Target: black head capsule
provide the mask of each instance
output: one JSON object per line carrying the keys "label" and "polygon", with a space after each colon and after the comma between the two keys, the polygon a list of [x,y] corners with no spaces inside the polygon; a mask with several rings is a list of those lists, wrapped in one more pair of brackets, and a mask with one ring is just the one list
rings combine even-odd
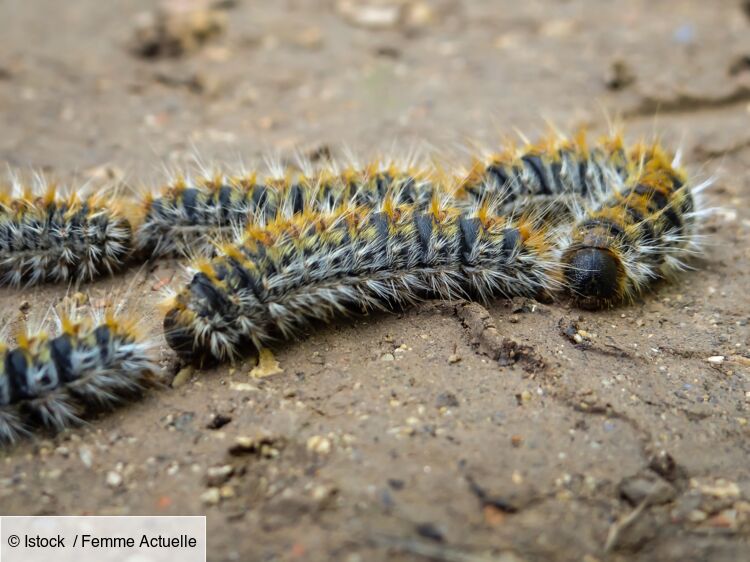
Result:
{"label": "black head capsule", "polygon": [[195,351],[196,342],[193,330],[180,324],[179,319],[179,311],[176,309],[171,309],[166,314],[163,322],[164,334],[166,340],[169,346],[179,355],[185,358],[189,358],[193,356]]}
{"label": "black head capsule", "polygon": [[564,259],[567,265],[566,274],[566,283],[568,290],[579,302],[584,308],[600,308],[605,304],[617,300],[620,296],[620,290],[621,264],[615,255],[607,249],[592,247],[585,247],[573,251],[573,253]]}
{"label": "black head capsule", "polygon": [[[196,338],[196,334],[193,328],[186,325],[180,321],[180,310],[171,308],[166,314],[163,322],[164,336],[169,346],[184,362],[192,364],[200,368],[208,368],[219,364],[223,358],[215,356],[205,342],[201,342]],[[236,347],[240,350],[251,352],[256,352],[255,346],[248,341],[241,340]]]}
{"label": "black head capsule", "polygon": [[166,314],[163,322],[164,336],[169,346],[175,351],[182,361],[195,365],[201,368],[212,366],[219,363],[219,360],[213,356],[208,348],[198,344],[195,335],[194,330],[180,323],[179,318],[179,311],[176,309],[171,309]]}

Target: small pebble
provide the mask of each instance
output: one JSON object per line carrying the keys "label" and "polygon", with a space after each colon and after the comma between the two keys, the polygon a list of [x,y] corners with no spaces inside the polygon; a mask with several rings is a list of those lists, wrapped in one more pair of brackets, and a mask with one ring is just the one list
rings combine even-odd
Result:
{"label": "small pebble", "polygon": [[459,406],[459,402],[455,394],[448,392],[444,392],[437,396],[436,401],[436,408],[455,408]]}
{"label": "small pebble", "polygon": [[278,457],[280,453],[280,449],[283,445],[283,440],[263,432],[259,432],[257,436],[239,436],[235,439],[235,443],[229,449],[229,454],[234,456],[255,455],[265,458],[274,458]]}
{"label": "small pebble", "polygon": [[737,511],[733,509],[729,509],[723,511],[707,520],[706,522],[706,526],[722,529],[732,529],[737,527]]}
{"label": "small pebble", "polygon": [[221,498],[221,490],[217,487],[211,487],[202,494],[201,494],[200,498],[203,503],[207,505],[214,505],[218,504]]}
{"label": "small pebble", "polygon": [[332,495],[336,490],[324,485],[317,485],[312,489],[311,496],[315,501],[321,501]]}
{"label": "small pebble", "polygon": [[636,77],[630,66],[624,60],[616,60],[612,62],[605,78],[605,84],[609,89],[617,91],[622,90],[633,84],[636,79]]}
{"label": "small pebble", "polygon": [[506,516],[504,512],[496,506],[489,504],[484,506],[482,511],[486,523],[491,526],[497,526],[501,525],[505,522]]}
{"label": "small pebble", "polygon": [[329,439],[322,436],[316,435],[310,437],[307,441],[307,449],[312,452],[319,454],[326,454],[330,453],[331,449],[331,443]]}
{"label": "small pebble", "polygon": [[444,542],[444,536],[442,532],[435,524],[427,522],[417,525],[416,530],[417,534],[427,539],[437,542]]}
{"label": "small pebble", "polygon": [[213,415],[207,425],[206,424],[207,429],[216,430],[221,428],[228,424],[232,421],[232,417],[225,414],[218,413]]}
{"label": "small pebble", "polygon": [[123,481],[122,475],[115,471],[109,471],[106,476],[106,481],[107,485],[113,488],[119,487]]}
{"label": "small pebble", "polygon": [[724,356],[718,355],[716,356],[711,356],[707,358],[707,361],[712,364],[721,364],[724,362],[725,358]]}
{"label": "small pebble", "polygon": [[93,463],[93,456],[91,451],[87,446],[82,446],[79,450],[79,457],[81,461],[87,468],[91,468]]}
{"label": "small pebble", "polygon": [[230,389],[240,392],[254,392],[258,390],[258,388],[248,383],[243,383],[232,382],[230,385]]}
{"label": "small pebble", "polygon": [[661,478],[653,477],[636,476],[623,479],[619,485],[619,491],[622,496],[629,501],[632,505],[636,506],[646,499],[648,499],[649,505],[658,505],[666,503],[675,498],[676,494],[676,489],[670,484]]}
{"label": "small pebble", "polygon": [[159,3],[158,9],[137,14],[133,35],[130,45],[131,52],[136,56],[149,59],[177,57],[194,52],[210,40],[222,34],[226,27],[227,19],[224,13],[205,2],[170,1]]}
{"label": "small pebble", "polygon": [[224,465],[220,466],[209,467],[206,472],[206,478],[205,478],[207,485],[213,487],[218,486],[227,482],[233,473],[234,469],[231,465]]}
{"label": "small pebble", "polygon": [[387,4],[367,3],[355,0],[339,0],[336,5],[337,11],[351,24],[361,27],[374,30],[387,29],[395,27],[402,16],[402,7],[396,4]]}
{"label": "small pebble", "polygon": [[739,485],[734,482],[720,478],[713,482],[709,482],[691,481],[691,486],[698,489],[702,494],[719,498],[737,498],[741,497],[741,491]]}
{"label": "small pebble", "polygon": [[49,471],[46,475],[47,479],[55,480],[59,478],[62,474],[62,470],[58,468]]}
{"label": "small pebble", "polygon": [[388,484],[391,488],[392,489],[398,491],[398,490],[402,490],[405,486],[405,482],[402,480],[393,478],[389,478],[388,480]]}

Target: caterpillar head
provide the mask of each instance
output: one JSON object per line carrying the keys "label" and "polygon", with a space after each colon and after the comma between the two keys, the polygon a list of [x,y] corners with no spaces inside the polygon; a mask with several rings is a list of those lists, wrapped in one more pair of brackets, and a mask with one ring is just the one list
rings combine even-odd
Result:
{"label": "caterpillar head", "polygon": [[602,247],[585,246],[572,249],[563,256],[563,262],[566,266],[565,271],[566,286],[578,305],[587,309],[597,309],[610,306],[623,298],[622,278],[624,274],[622,262],[610,248]]}
{"label": "caterpillar head", "polygon": [[202,363],[204,356],[209,357],[204,348],[198,350],[195,344],[196,340],[196,336],[189,322],[185,321],[187,315],[185,310],[181,310],[176,306],[167,310],[163,321],[164,335],[168,344],[181,358]]}
{"label": "caterpillar head", "polygon": [[203,366],[210,365],[227,359],[232,360],[258,348],[259,344],[254,336],[258,333],[258,319],[252,319],[241,313],[240,299],[249,298],[243,291],[237,291],[236,297],[226,291],[223,282],[211,268],[205,266],[203,271],[198,271],[188,285],[168,300],[163,324],[165,338],[169,346],[184,359]]}
{"label": "caterpillar head", "polygon": [[224,343],[225,339],[221,335],[222,330],[218,324],[219,318],[213,318],[211,307],[210,295],[202,292],[201,284],[191,283],[188,287],[171,299],[163,321],[164,335],[169,346],[183,359],[204,366],[217,362],[232,352],[232,348]]}

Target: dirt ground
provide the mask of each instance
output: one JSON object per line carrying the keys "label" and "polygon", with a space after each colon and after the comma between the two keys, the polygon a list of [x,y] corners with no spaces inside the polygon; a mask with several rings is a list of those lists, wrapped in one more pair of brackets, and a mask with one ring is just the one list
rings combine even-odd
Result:
{"label": "dirt ground", "polygon": [[[631,306],[600,312],[578,311],[567,302],[498,301],[485,308],[477,304],[428,302],[402,313],[374,314],[316,328],[299,342],[281,344],[273,350],[283,372],[257,380],[248,363],[180,375],[183,383],[147,394],[144,399],[56,436],[40,436],[1,454],[0,511],[4,514],[207,514],[209,560],[435,560],[452,561],[750,560],[750,344],[748,284],[750,276],[750,8],[737,1],[546,1],[440,0],[389,2],[342,0],[223,1],[191,23],[192,41],[184,28],[153,28],[153,1],[6,0],[0,4],[0,162],[67,180],[102,182],[123,176],[130,185],[159,182],[164,170],[197,151],[205,161],[252,162],[267,154],[319,153],[347,146],[362,155],[411,146],[435,147],[466,161],[469,140],[492,146],[514,128],[538,137],[549,119],[565,131],[583,124],[605,132],[607,115],[622,115],[629,139],[658,131],[669,146],[681,146],[694,178],[718,177],[708,196],[720,210],[709,220],[707,256],[677,284],[664,284]],[[131,272],[87,286],[93,301],[130,290],[127,306],[146,330],[160,338],[159,287],[180,282],[179,263],[164,263],[152,270]],[[17,323],[22,308],[39,315],[65,295],[65,287],[44,287],[0,292],[0,312],[4,322]],[[162,340],[162,360],[171,376],[178,368]]]}

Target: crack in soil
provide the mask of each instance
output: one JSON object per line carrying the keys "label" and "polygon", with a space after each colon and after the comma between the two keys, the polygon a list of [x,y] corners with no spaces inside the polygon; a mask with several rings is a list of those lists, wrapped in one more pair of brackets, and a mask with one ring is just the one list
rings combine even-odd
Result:
{"label": "crack in soil", "polygon": [[724,147],[714,148],[709,148],[699,145],[693,150],[693,154],[696,160],[707,160],[726,156],[738,153],[750,147],[750,138],[746,138]]}
{"label": "crack in soil", "polygon": [[534,374],[546,368],[545,362],[532,346],[521,344],[511,339],[502,336],[498,330],[489,311],[483,305],[473,302],[462,302],[452,306],[452,313],[459,318],[464,329],[469,335],[473,346],[475,346],[479,354],[489,357],[502,366],[507,366],[519,363],[526,372]]}
{"label": "crack in soil", "polygon": [[625,118],[642,117],[651,117],[655,114],[664,114],[687,113],[719,109],[750,102],[750,87],[743,85],[739,85],[732,90],[722,95],[712,97],[688,93],[680,93],[670,98],[661,98],[649,95],[643,97],[638,105],[623,113]]}

